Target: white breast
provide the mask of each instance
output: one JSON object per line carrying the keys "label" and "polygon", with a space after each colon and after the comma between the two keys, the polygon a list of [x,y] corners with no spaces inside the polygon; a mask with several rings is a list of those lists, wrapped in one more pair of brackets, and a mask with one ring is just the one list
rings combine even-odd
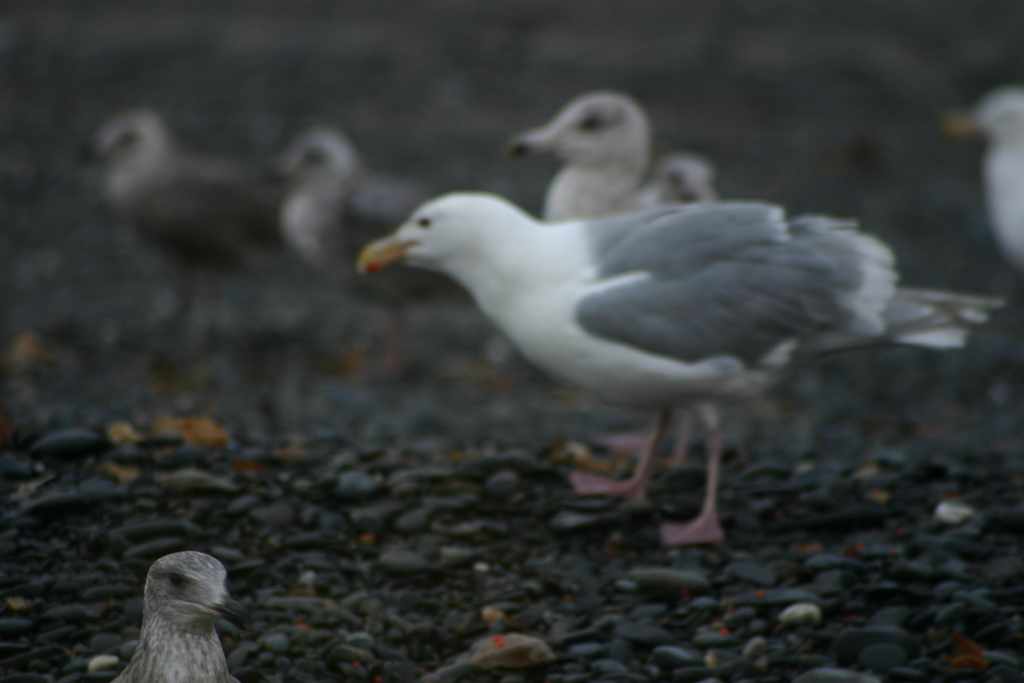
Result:
{"label": "white breast", "polygon": [[1018,148],[997,147],[988,154],[985,161],[985,175],[988,205],[994,233],[1006,258],[1017,268],[1024,271],[1024,149]]}

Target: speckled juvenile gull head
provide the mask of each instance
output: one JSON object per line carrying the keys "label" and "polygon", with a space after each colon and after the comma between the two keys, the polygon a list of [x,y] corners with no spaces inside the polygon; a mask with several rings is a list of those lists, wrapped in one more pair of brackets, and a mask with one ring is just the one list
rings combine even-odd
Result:
{"label": "speckled juvenile gull head", "polygon": [[982,133],[989,141],[983,163],[984,186],[990,218],[996,238],[1006,259],[1024,274],[1024,86],[1007,86],[996,90],[985,96],[970,113],[947,120],[947,129],[954,134]]}
{"label": "speckled juvenile gull head", "polygon": [[678,152],[663,157],[656,166],[649,184],[650,196],[640,201],[643,206],[671,203],[687,203],[701,201],[714,201],[718,199],[718,194],[715,188],[715,167],[707,158],[697,154],[686,152]]}
{"label": "speckled juvenile gull head", "polygon": [[114,683],[237,683],[237,679],[230,675],[222,647],[214,627],[215,620],[222,616],[236,618],[241,614],[237,604],[230,598],[226,586],[226,570],[219,560],[205,553],[186,551],[163,556],[152,564],[148,573],[145,586],[142,629],[139,642],[126,669],[115,679]]}
{"label": "speckled juvenile gull head", "polygon": [[[562,381],[589,391],[607,401],[659,412],[659,427],[632,480],[620,483],[641,497],[649,477],[653,453],[676,404],[699,405],[711,434],[706,498],[701,514],[688,525],[665,525],[662,538],[668,544],[722,541],[715,502],[721,443],[712,402],[755,397],[767,390],[798,355],[840,350],[884,341],[936,348],[962,346],[968,328],[986,319],[999,300],[897,288],[894,256],[885,244],[857,230],[854,223],[821,216],[788,217],[783,208],[760,202],[715,202],[659,207],[609,218],[543,224],[498,196],[462,192],[432,200],[415,211],[391,237],[368,245],[359,258],[359,268],[371,272],[398,261],[445,273],[466,287],[480,307],[527,358]],[[589,480],[576,489],[592,492]]]}
{"label": "speckled juvenile gull head", "polygon": [[635,198],[646,178],[650,164],[651,132],[647,116],[638,103],[626,94],[610,91],[598,91],[580,95],[568,103],[548,123],[520,134],[509,143],[508,150],[512,157],[538,153],[554,153],[564,164],[548,188],[543,214],[545,220],[555,221],[598,216],[621,212],[634,206]]}
{"label": "speckled juvenile gull head", "polygon": [[150,109],[134,109],[116,115],[98,129],[92,140],[92,153],[102,164],[104,198],[115,213],[144,236],[187,265],[225,265],[239,262],[253,247],[278,241],[276,214],[280,190],[266,177],[232,161],[194,153],[182,147],[159,115]]}

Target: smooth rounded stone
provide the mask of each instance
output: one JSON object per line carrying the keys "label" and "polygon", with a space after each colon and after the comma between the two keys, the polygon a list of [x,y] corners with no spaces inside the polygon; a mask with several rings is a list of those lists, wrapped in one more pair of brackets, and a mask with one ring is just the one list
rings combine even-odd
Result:
{"label": "smooth rounded stone", "polygon": [[137,639],[132,639],[121,644],[118,650],[118,655],[125,660],[130,660],[139,642]]}
{"label": "smooth rounded stone", "polygon": [[521,477],[515,470],[509,469],[501,469],[488,477],[484,484],[484,491],[489,495],[499,499],[504,499],[508,498],[518,491],[521,485]]}
{"label": "smooth rounded stone", "polygon": [[889,680],[902,681],[924,681],[928,680],[928,673],[908,666],[897,666],[889,669],[886,673]]}
{"label": "smooth rounded stone", "polygon": [[557,532],[568,532],[605,526],[611,523],[616,519],[616,515],[607,513],[592,514],[567,510],[561,510],[549,522],[550,528]]}
{"label": "smooth rounded stone", "polygon": [[366,663],[377,660],[369,648],[362,648],[350,643],[342,642],[335,642],[330,647],[327,653],[327,659],[331,664],[336,666],[345,663],[357,662]]}
{"label": "smooth rounded stone", "polygon": [[293,505],[287,501],[283,500],[265,505],[255,507],[248,512],[249,516],[269,527],[278,528],[282,528],[291,526],[295,519],[295,510]]}
{"label": "smooth rounded stone", "polygon": [[269,632],[260,637],[259,642],[263,647],[272,652],[283,653],[288,651],[290,644],[290,639],[285,633],[279,632]]}
{"label": "smooth rounded stone", "polygon": [[92,652],[101,653],[115,651],[120,645],[122,641],[121,637],[115,634],[107,632],[101,632],[92,636],[89,640],[89,648]]}
{"label": "smooth rounded stone", "polygon": [[705,666],[685,666],[675,669],[672,673],[672,681],[683,683],[697,683],[700,681],[705,680],[714,675],[713,671]]}
{"label": "smooth rounded stone", "polygon": [[823,600],[816,594],[807,590],[788,588],[759,591],[742,594],[734,598],[734,604],[743,606],[764,607],[781,607],[796,603],[809,603],[820,604]]}
{"label": "smooth rounded stone", "polygon": [[127,523],[111,531],[111,536],[116,537],[126,543],[142,541],[158,537],[177,536],[192,536],[197,534],[201,531],[197,525],[187,520],[167,518],[158,518],[147,520]]}
{"label": "smooth rounded stone", "polygon": [[187,549],[189,545],[188,541],[179,537],[170,537],[166,538],[158,538],[142,543],[133,545],[127,548],[121,555],[127,559],[154,559],[170,553]]}
{"label": "smooth rounded stone", "polygon": [[48,433],[36,441],[30,448],[30,453],[35,456],[70,458],[76,458],[104,452],[110,448],[111,444],[105,437],[91,430],[75,428],[71,428]]}
{"label": "smooth rounded stone", "polygon": [[577,658],[592,658],[605,653],[608,649],[606,644],[598,642],[585,641],[572,644],[566,651],[567,656]]}
{"label": "smooth rounded stone", "polygon": [[827,667],[822,667],[804,673],[793,679],[792,683],[881,683],[881,680],[872,675],[856,671],[851,670]]}
{"label": "smooth rounded stone", "polygon": [[108,670],[118,666],[121,660],[116,656],[109,654],[99,654],[89,659],[87,666],[87,671],[91,673]]}
{"label": "smooth rounded stone", "polygon": [[906,664],[910,658],[906,649],[898,643],[892,642],[879,642],[868,645],[862,649],[859,655],[859,664],[868,670],[878,673],[886,673],[889,669]]}
{"label": "smooth rounded stone", "polygon": [[819,624],[822,620],[822,611],[820,607],[813,603],[795,603],[785,608],[779,615],[778,619],[783,625],[790,626],[813,624]]}
{"label": "smooth rounded stone", "polygon": [[742,652],[742,657],[749,660],[752,660],[766,653],[768,648],[768,643],[767,639],[761,636],[755,636],[748,641],[743,647]]}
{"label": "smooth rounded stone", "polygon": [[378,566],[385,572],[398,575],[407,575],[429,571],[434,568],[429,561],[417,552],[401,548],[393,548],[383,552],[378,559]]}
{"label": "smooth rounded stone", "polygon": [[31,478],[36,474],[35,469],[32,463],[21,459],[11,453],[0,453],[0,478],[12,480],[22,480]]}
{"label": "smooth rounded stone", "polygon": [[423,531],[429,527],[431,519],[438,512],[435,508],[424,505],[419,506],[400,515],[394,520],[393,525],[395,530],[405,533],[413,533]]}
{"label": "smooth rounded stone", "polygon": [[361,470],[353,470],[338,474],[334,490],[334,496],[344,501],[354,501],[372,497],[380,490],[380,483],[378,479]]}
{"label": "smooth rounded stone", "polygon": [[154,477],[160,486],[175,493],[190,494],[230,494],[237,493],[240,489],[239,485],[230,477],[216,475],[205,470],[190,466],[163,473],[159,473]]}
{"label": "smooth rounded stone", "polygon": [[686,666],[702,666],[704,662],[703,654],[695,649],[677,645],[661,645],[653,649],[651,656],[653,661],[658,665],[667,669],[673,669]]}
{"label": "smooth rounded stone", "polygon": [[48,609],[41,614],[40,618],[45,621],[85,622],[96,618],[97,612],[79,604],[69,604],[65,605],[59,605]]}
{"label": "smooth rounded stone", "polygon": [[36,623],[32,619],[20,617],[0,617],[0,636],[6,637],[21,635],[32,631]]}
{"label": "smooth rounded stone", "polygon": [[439,552],[439,562],[444,567],[456,567],[463,566],[479,558],[481,554],[480,550],[471,547],[461,546],[443,546]]}
{"label": "smooth rounded stone", "polygon": [[649,645],[664,645],[672,642],[675,638],[668,631],[654,624],[628,621],[620,621],[615,628],[615,635],[631,642]]}
{"label": "smooth rounded stone", "polygon": [[654,592],[671,593],[677,594],[683,591],[695,590],[700,591],[707,590],[710,586],[710,582],[705,573],[697,569],[679,569],[668,567],[639,567],[631,569],[626,575],[641,589]]}
{"label": "smooth rounded stone", "polygon": [[399,500],[387,498],[380,502],[348,510],[349,519],[352,525],[359,531],[381,532],[386,530],[391,520],[395,517],[404,509],[405,503]]}
{"label": "smooth rounded stone", "polygon": [[99,504],[126,499],[129,493],[123,488],[106,479],[100,478],[84,480],[75,488],[45,495],[29,503],[25,508],[25,512],[31,514],[53,514],[62,513],[83,508],[90,508]]}
{"label": "smooth rounded stone", "polygon": [[804,561],[804,567],[809,570],[818,572],[834,570],[865,571],[868,565],[858,560],[840,555],[822,553],[811,556]]}
{"label": "smooth rounded stone", "polygon": [[262,500],[259,496],[248,494],[237,497],[230,502],[225,509],[226,514],[233,517],[237,517],[250,511],[262,504]]}
{"label": "smooth rounded stone", "polygon": [[719,601],[713,597],[707,596],[701,596],[690,601],[687,606],[688,611],[716,611],[719,607]]}
{"label": "smooth rounded stone", "polygon": [[755,560],[744,559],[735,561],[729,564],[725,570],[728,575],[737,580],[744,581],[765,587],[773,586],[777,581],[777,576],[773,569]]}
{"label": "smooth rounded stone", "polygon": [[1019,671],[1022,669],[1020,659],[1016,656],[1008,652],[989,650],[984,650],[984,657],[993,665],[1004,665]]}
{"label": "smooth rounded stone", "polygon": [[974,508],[962,501],[958,500],[944,500],[937,505],[934,512],[934,516],[937,521],[952,526],[958,525],[963,523],[975,516],[976,512]]}
{"label": "smooth rounded stone", "polygon": [[624,674],[628,672],[627,667],[623,663],[613,659],[602,658],[593,660],[589,665],[592,671],[604,674]]}
{"label": "smooth rounded stone", "polygon": [[898,627],[902,626],[911,615],[911,608],[904,606],[890,606],[878,610],[871,618],[871,624],[876,625],[888,625]]}
{"label": "smooth rounded stone", "polygon": [[[848,628],[839,633],[833,644],[833,648],[837,661],[841,664],[846,665],[860,662],[863,651],[874,644],[884,644],[898,646],[902,651],[903,660],[891,666],[898,666],[902,664],[916,656],[920,648],[916,640],[906,631],[898,627],[883,625],[871,625],[861,628]],[[897,655],[887,650],[882,650],[877,656],[881,662],[896,659]]]}

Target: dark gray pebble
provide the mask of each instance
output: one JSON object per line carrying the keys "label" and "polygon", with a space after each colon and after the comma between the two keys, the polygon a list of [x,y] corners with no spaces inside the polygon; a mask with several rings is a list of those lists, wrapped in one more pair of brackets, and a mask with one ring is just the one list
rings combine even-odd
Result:
{"label": "dark gray pebble", "polygon": [[128,559],[155,559],[163,555],[178,551],[187,549],[189,544],[186,539],[179,537],[167,537],[163,538],[157,538],[143,543],[132,545],[125,550],[122,556]]}
{"label": "dark gray pebble", "polygon": [[247,513],[252,517],[268,527],[279,528],[289,527],[293,523],[295,516],[295,510],[291,503],[283,500],[266,505],[254,507]]}
{"label": "dark gray pebble", "polygon": [[897,666],[891,668],[886,672],[887,676],[890,680],[903,681],[924,681],[928,680],[928,673],[908,666]]}
{"label": "dark gray pebble", "polygon": [[508,498],[518,491],[522,482],[519,474],[515,471],[511,469],[501,469],[490,476],[484,483],[484,489],[487,494],[501,500]]}
{"label": "dark gray pebble", "polygon": [[672,681],[676,681],[682,683],[697,683],[714,675],[714,671],[704,666],[684,666],[674,670],[672,674]]}
{"label": "dark gray pebble", "polygon": [[395,548],[383,552],[378,560],[378,564],[383,571],[393,574],[404,575],[426,572],[433,567],[428,560],[416,552],[407,549]]}
{"label": "dark gray pebble", "polygon": [[360,470],[354,470],[341,473],[337,478],[334,490],[334,495],[344,501],[352,501],[366,499],[377,493],[380,488],[380,482],[374,477]]}
{"label": "dark gray pebble", "polygon": [[127,523],[111,531],[111,536],[126,542],[134,542],[143,541],[158,537],[177,536],[193,536],[199,533],[199,527],[193,523],[183,519],[159,518]]}
{"label": "dark gray pebble", "polygon": [[382,532],[386,529],[392,519],[402,511],[404,504],[401,500],[386,499],[378,503],[348,510],[350,522],[357,530],[362,531]]}
{"label": "dark gray pebble", "polygon": [[31,619],[19,617],[2,617],[0,620],[0,636],[6,637],[11,636],[15,636],[30,632],[34,627],[35,622]]}
{"label": "dark gray pebble", "polygon": [[664,668],[669,669],[673,669],[686,666],[702,665],[704,660],[702,654],[696,649],[675,645],[662,645],[655,648],[652,652],[652,658],[655,663]]}
{"label": "dark gray pebble", "polygon": [[859,654],[859,664],[868,670],[878,673],[885,673],[895,667],[905,665],[909,659],[908,653],[904,646],[897,642],[876,642],[864,647]]}
{"label": "dark gray pebble", "polygon": [[678,595],[685,590],[707,590],[710,586],[710,582],[704,572],[698,569],[678,569],[671,567],[637,567],[629,571],[627,575],[639,588],[655,592],[669,593]]}
{"label": "dark gray pebble", "polygon": [[111,653],[115,652],[122,642],[122,638],[115,634],[107,632],[101,632],[92,636],[89,640],[89,648],[92,653]]}
{"label": "dark gray pebble", "polygon": [[36,456],[70,458],[84,457],[92,454],[101,453],[109,449],[111,444],[106,437],[91,430],[72,428],[48,433],[33,444],[30,450],[31,454]]}
{"label": "dark gray pebble", "polygon": [[631,642],[647,645],[662,645],[670,643],[674,640],[672,634],[660,627],[653,624],[641,622],[621,621],[615,626],[615,635]]}
{"label": "dark gray pebble", "polygon": [[[884,644],[897,646],[903,651],[903,659],[890,666],[898,666],[915,657],[920,649],[916,640],[906,631],[898,627],[882,625],[874,625],[861,628],[848,628],[839,633],[833,644],[833,648],[837,661],[844,666],[860,662],[862,652],[870,646],[876,644]],[[897,655],[883,649],[879,655],[879,661],[885,663],[887,657],[895,659]]]}
{"label": "dark gray pebble", "polygon": [[550,520],[549,525],[552,530],[560,532],[568,532],[598,527],[607,525],[611,523],[616,519],[616,515],[612,514],[592,514],[577,512],[568,510],[564,510],[559,512]]}
{"label": "dark gray pebble", "polygon": [[726,573],[735,579],[752,583],[760,586],[767,587],[773,586],[777,581],[776,573],[769,567],[755,560],[737,560],[726,567]]}
{"label": "dark gray pebble", "polygon": [[821,605],[822,599],[816,594],[807,590],[787,588],[764,591],[758,591],[741,594],[734,599],[736,605],[759,607],[768,607],[787,606],[794,603],[807,602]]}
{"label": "dark gray pebble", "polygon": [[36,475],[36,470],[32,463],[21,459],[10,453],[0,453],[0,477],[12,480],[22,480],[31,478]]}
{"label": "dark gray pebble", "polygon": [[592,658],[605,653],[607,650],[607,645],[603,643],[587,641],[572,644],[566,651],[567,656],[577,658]]}

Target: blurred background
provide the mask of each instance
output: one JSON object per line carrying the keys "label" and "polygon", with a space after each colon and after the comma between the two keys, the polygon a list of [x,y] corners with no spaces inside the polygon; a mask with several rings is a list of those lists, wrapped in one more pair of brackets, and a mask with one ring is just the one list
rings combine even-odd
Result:
{"label": "blurred background", "polygon": [[0,18],[0,396],[14,422],[99,424],[172,412],[215,414],[250,432],[280,434],[313,428],[374,439],[406,434],[550,438],[621,419],[564,393],[515,360],[491,368],[483,350],[492,330],[467,300],[451,299],[414,308],[405,334],[410,364],[399,378],[374,378],[373,306],[309,270],[284,250],[257,271],[227,275],[216,284],[228,312],[204,348],[184,350],[174,320],[158,313],[177,272],[163,255],[121,225],[101,204],[93,171],[79,160],[78,149],[112,113],[140,105],[155,108],[187,145],[265,166],[306,125],[325,122],[347,131],[370,167],[428,183],[433,190],[495,190],[536,213],[557,162],[543,159],[514,162],[502,157],[502,146],[514,133],[545,121],[569,98],[596,87],[624,90],[646,105],[654,126],[656,152],[686,147],[715,159],[724,198],[767,198],[791,209],[851,216],[893,245],[908,284],[1011,296],[1011,306],[967,353],[886,352],[827,362],[820,374],[791,390],[797,415],[814,399],[818,430],[827,429],[829,414],[881,419],[920,410],[946,416],[953,405],[1001,433],[1015,427],[995,410],[1021,392],[1020,277],[999,257],[985,214],[978,173],[982,146],[944,139],[939,123],[944,111],[969,105],[995,85],[1024,80],[1024,4],[1014,1],[865,0],[859,3],[636,1],[610,9],[589,4],[532,0],[498,4],[455,0],[432,2],[31,2],[8,0]]}

